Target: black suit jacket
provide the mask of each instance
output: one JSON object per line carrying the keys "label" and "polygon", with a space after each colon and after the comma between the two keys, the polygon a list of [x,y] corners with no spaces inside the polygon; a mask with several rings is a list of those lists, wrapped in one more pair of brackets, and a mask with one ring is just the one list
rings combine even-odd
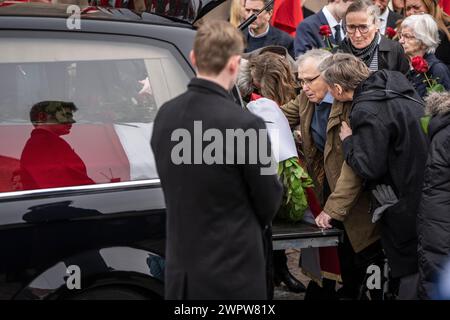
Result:
{"label": "black suit jacket", "polygon": [[[172,154],[181,141],[172,134],[178,129],[189,134],[195,147],[194,121],[201,121],[202,130],[215,129],[222,133],[225,146],[226,129],[264,129],[265,125],[262,119],[244,110],[234,103],[228,92],[218,85],[212,82],[196,78],[190,82],[187,92],[164,104],[159,111],[155,120],[151,143],[166,202],[167,212],[167,239],[165,281],[166,299],[267,299],[266,278],[266,265],[263,240],[263,228],[270,224],[280,205],[282,194],[282,188],[277,175],[261,175],[262,164],[259,160],[256,164],[174,164]],[[249,146],[246,142],[245,152],[249,152]],[[204,148],[211,142],[203,142]]]}
{"label": "black suit jacket", "polygon": [[254,45],[254,38],[250,36],[247,28],[244,32],[244,35],[246,39],[247,43],[247,47],[245,52],[250,52],[260,48],[265,47],[271,45],[277,45],[285,47],[288,51],[289,55],[294,58],[294,47],[293,43],[294,39],[287,33],[275,27],[271,26],[270,25],[268,34],[264,38],[262,45]]}
{"label": "black suit jacket", "polygon": [[396,25],[397,21],[403,18],[401,15],[395,12],[388,9],[389,11],[386,28],[389,27],[393,28],[394,30],[396,27]]}
{"label": "black suit jacket", "polygon": [[[316,48],[322,48],[327,47],[323,40],[323,36],[321,36],[319,32],[322,25],[329,25],[327,20],[322,10],[304,19],[297,27],[296,32],[296,36],[294,40],[294,51],[296,57],[302,54],[311,49]],[[331,41],[333,44],[337,44],[336,40],[331,36]]]}

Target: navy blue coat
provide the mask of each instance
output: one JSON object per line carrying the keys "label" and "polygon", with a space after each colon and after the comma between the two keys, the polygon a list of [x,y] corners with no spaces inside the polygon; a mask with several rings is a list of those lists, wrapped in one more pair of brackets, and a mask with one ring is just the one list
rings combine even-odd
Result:
{"label": "navy blue coat", "polygon": [[[430,77],[437,80],[437,82],[443,85],[446,90],[450,90],[450,72],[447,66],[442,62],[433,54],[426,54],[424,57],[429,66],[429,70],[426,75]],[[413,70],[411,70],[407,73],[407,77],[414,86],[419,95],[423,98],[427,93],[426,89],[427,85],[426,80],[424,75]]]}
{"label": "navy blue coat", "polygon": [[[297,26],[296,35],[294,42],[294,47],[295,57],[300,55],[311,49],[316,48],[322,48],[326,47],[323,37],[319,32],[322,25],[329,25],[327,20],[322,10],[317,13],[306,18]],[[337,44],[335,40],[332,35],[331,40],[332,44]]]}
{"label": "navy blue coat", "polygon": [[247,43],[247,47],[245,52],[250,52],[260,48],[265,47],[271,45],[276,45],[284,47],[288,50],[289,55],[291,55],[294,59],[294,53],[293,38],[287,33],[275,27],[270,26],[268,34],[263,39],[262,43],[255,44],[255,39],[249,35],[248,29],[244,30],[244,35],[246,39]]}

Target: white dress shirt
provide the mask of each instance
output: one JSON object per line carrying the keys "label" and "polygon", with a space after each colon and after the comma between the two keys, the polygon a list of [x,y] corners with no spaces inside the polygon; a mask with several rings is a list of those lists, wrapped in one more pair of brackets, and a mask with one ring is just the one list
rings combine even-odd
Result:
{"label": "white dress shirt", "polygon": [[385,35],[387,24],[388,17],[389,13],[389,9],[387,7],[386,10],[380,16],[380,27],[379,29],[381,34],[384,35]]}
{"label": "white dress shirt", "polygon": [[329,25],[331,29],[334,38],[335,36],[336,31],[334,27],[337,25],[340,25],[341,27],[340,31],[341,35],[341,39],[344,39],[345,37],[345,36],[341,23],[337,21],[333,15],[330,12],[327,7],[326,5],[322,10]]}

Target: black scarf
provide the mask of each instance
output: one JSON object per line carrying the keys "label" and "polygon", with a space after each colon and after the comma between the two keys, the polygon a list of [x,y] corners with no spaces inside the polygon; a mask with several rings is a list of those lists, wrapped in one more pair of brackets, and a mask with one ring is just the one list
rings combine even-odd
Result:
{"label": "black scarf", "polygon": [[380,37],[379,33],[376,33],[375,37],[374,38],[370,44],[366,47],[361,49],[355,48],[347,37],[343,42],[343,46],[345,51],[354,55],[359,58],[369,67],[372,61],[377,50]]}

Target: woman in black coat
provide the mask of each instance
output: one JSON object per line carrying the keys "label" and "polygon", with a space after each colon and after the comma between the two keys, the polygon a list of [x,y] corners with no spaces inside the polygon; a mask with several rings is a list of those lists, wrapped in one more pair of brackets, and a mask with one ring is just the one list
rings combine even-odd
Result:
{"label": "woman in black coat", "polygon": [[321,75],[329,86],[332,96],[339,101],[353,101],[350,119],[351,130],[343,121],[340,135],[347,164],[364,180],[365,188],[372,191],[377,201],[372,201],[373,214],[372,221],[380,221],[381,241],[387,257],[392,278],[400,278],[399,299],[417,299],[418,271],[416,217],[420,201],[428,145],[426,136],[420,125],[420,119],[424,114],[424,108],[420,98],[404,75],[398,72],[385,70],[375,71],[368,77],[367,66],[350,54],[335,54],[320,64]]}
{"label": "woman in black coat", "polygon": [[419,298],[424,299],[431,299],[436,298],[436,280],[443,270],[450,257],[450,92],[434,93],[427,98],[427,113],[432,116],[428,128],[428,135],[431,142],[426,167],[422,195],[417,224],[419,239],[418,247],[420,280],[419,285]]}
{"label": "woman in black coat", "polygon": [[375,71],[384,69],[393,71],[397,71],[406,74],[409,69],[409,63],[402,47],[398,42],[389,39],[379,33],[379,11],[378,7],[366,1],[354,1],[349,7],[344,18],[345,24],[345,28],[347,35],[341,44],[335,51],[339,52],[352,54],[361,59],[368,66],[371,71]]}

